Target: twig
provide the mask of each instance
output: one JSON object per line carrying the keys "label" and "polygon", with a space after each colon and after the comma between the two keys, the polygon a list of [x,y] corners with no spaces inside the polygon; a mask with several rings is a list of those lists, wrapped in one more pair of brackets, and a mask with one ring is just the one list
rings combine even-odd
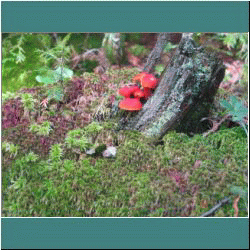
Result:
{"label": "twig", "polygon": [[238,217],[238,213],[239,209],[238,208],[238,203],[240,199],[240,198],[239,194],[234,200],[233,209],[234,207],[234,217]]}
{"label": "twig", "polygon": [[204,137],[208,136],[210,133],[215,132],[218,130],[221,125],[226,119],[230,118],[231,115],[225,115],[220,121],[216,123],[217,122],[211,119],[213,118],[202,118],[201,121],[207,120],[211,121],[213,125],[212,124],[212,129],[211,129],[207,132],[203,134]]}
{"label": "twig", "polygon": [[208,217],[214,214],[218,209],[226,204],[230,201],[229,198],[226,198],[222,200],[211,209],[207,212],[201,215],[200,217]]}

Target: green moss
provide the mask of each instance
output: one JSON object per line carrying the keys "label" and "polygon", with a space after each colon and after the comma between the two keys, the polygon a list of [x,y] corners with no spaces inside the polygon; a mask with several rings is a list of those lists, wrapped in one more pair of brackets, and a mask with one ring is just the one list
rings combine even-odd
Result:
{"label": "green moss", "polygon": [[[231,187],[235,186],[244,188],[247,184],[242,174],[247,168],[247,143],[245,134],[240,127],[230,129],[223,128],[217,132],[206,137],[199,135],[189,138],[186,134],[173,132],[167,134],[163,139],[164,145],[153,146],[148,139],[140,133],[135,131],[125,131],[120,134],[123,138],[118,146],[117,157],[113,159],[86,157],[79,161],[65,159],[63,155],[59,157],[57,166],[51,165],[46,161],[29,161],[24,165],[17,159],[9,170],[3,172],[3,197],[4,201],[3,216],[12,216],[16,215],[27,216],[35,215],[40,216],[102,216],[106,217],[113,216],[154,216],[199,216],[214,206],[218,201],[226,196],[232,198]],[[234,216],[230,204],[218,210],[218,216]],[[181,186],[168,174],[172,171],[181,177]],[[239,204],[240,211],[239,216],[246,216],[245,204],[242,200]],[[188,208],[195,197],[195,208],[189,212]],[[195,167],[196,160],[200,160],[200,164]],[[201,206],[205,199],[207,207]]]}

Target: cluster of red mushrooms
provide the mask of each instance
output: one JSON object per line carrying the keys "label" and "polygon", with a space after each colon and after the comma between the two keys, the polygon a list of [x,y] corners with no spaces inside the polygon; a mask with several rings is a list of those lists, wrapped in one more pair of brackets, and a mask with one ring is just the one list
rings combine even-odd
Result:
{"label": "cluster of red mushrooms", "polygon": [[137,111],[141,110],[143,105],[141,101],[145,101],[146,100],[151,96],[152,92],[156,87],[158,83],[158,79],[152,74],[146,72],[142,72],[134,77],[131,81],[135,83],[139,82],[140,86],[136,84],[131,86],[126,86],[119,89],[119,94],[124,97],[125,97],[119,104],[119,108],[124,110],[131,111]]}

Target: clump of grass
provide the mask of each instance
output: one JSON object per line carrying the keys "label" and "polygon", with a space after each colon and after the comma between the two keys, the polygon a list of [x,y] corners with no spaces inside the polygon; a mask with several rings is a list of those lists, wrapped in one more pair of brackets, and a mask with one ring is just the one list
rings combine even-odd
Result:
{"label": "clump of grass", "polygon": [[25,109],[29,111],[35,110],[34,109],[35,101],[32,95],[32,94],[27,93],[23,93],[22,95],[21,93],[21,100],[23,104],[24,108]]}
{"label": "clump of grass", "polygon": [[25,163],[36,162],[39,158],[39,156],[33,152],[32,151],[28,153],[23,159]]}
{"label": "clump of grass", "polygon": [[48,136],[51,130],[52,130],[51,123],[48,121],[46,121],[41,124],[42,125],[36,124],[31,124],[30,127],[30,131],[42,136]]}
{"label": "clump of grass", "polygon": [[85,133],[89,135],[95,135],[100,132],[103,128],[100,124],[96,122],[93,122],[91,123],[85,127],[84,128]]}
{"label": "clump of grass", "polygon": [[62,158],[63,154],[63,150],[61,146],[63,145],[60,144],[55,144],[51,146],[50,155],[50,159],[54,162],[59,162]]}
{"label": "clump of grass", "polygon": [[90,144],[88,139],[85,134],[85,131],[82,129],[77,129],[69,131],[65,139],[65,142],[68,148],[77,148],[81,150],[81,151],[85,151],[86,149],[90,147]]}
{"label": "clump of grass", "polygon": [[11,143],[7,142],[3,142],[2,145],[2,150],[5,152],[9,153],[11,157],[15,157],[17,155],[19,147],[18,145],[15,145]]}

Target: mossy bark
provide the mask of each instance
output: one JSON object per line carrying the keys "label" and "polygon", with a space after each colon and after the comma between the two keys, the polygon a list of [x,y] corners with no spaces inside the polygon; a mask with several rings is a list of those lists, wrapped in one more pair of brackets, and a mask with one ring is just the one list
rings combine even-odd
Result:
{"label": "mossy bark", "polygon": [[[170,63],[161,76],[159,84],[153,95],[145,104],[140,112],[135,116],[131,118],[125,126],[125,129],[129,129],[142,131],[144,134],[157,140],[161,139],[167,131],[178,128],[178,129],[185,128],[191,123],[198,124],[201,118],[199,114],[194,119],[193,114],[198,110],[207,110],[207,103],[211,103],[216,92],[225,74],[225,68],[221,61],[219,61],[215,54],[207,53],[204,48],[198,47],[190,35],[184,35],[177,50]],[[205,115],[202,111],[199,113]]]}

